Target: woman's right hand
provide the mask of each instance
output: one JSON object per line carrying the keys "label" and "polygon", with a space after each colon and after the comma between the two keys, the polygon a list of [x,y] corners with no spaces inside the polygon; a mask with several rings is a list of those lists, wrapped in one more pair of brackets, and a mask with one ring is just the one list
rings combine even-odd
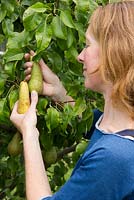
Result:
{"label": "woman's right hand", "polygon": [[[66,90],[59,79],[57,75],[53,73],[50,69],[45,63],[42,58],[39,62],[39,64],[41,68],[43,76],[43,89],[42,94],[48,96],[50,96],[54,101],[58,101],[63,102],[68,100],[68,97],[66,95]],[[25,70],[25,80],[28,81],[30,80],[32,68],[33,64],[31,60],[30,62],[30,57],[35,55],[33,51],[30,51],[30,53],[26,53],[25,56],[24,56],[27,62],[24,64]]]}

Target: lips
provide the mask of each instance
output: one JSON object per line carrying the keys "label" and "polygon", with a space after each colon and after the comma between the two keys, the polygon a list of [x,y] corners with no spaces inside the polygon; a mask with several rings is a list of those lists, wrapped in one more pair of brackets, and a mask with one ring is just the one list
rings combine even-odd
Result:
{"label": "lips", "polygon": [[88,69],[84,68],[83,69],[83,74],[85,77],[86,70]]}
{"label": "lips", "polygon": [[86,71],[86,68],[84,66],[83,71]]}

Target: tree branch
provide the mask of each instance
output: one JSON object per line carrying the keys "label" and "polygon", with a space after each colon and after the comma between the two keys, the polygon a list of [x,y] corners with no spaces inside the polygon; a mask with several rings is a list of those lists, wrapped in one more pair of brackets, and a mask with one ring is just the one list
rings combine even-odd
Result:
{"label": "tree branch", "polygon": [[77,144],[73,145],[71,147],[67,147],[61,151],[57,153],[57,160],[59,160],[63,158],[64,156],[65,155],[69,153],[74,151],[77,145]]}

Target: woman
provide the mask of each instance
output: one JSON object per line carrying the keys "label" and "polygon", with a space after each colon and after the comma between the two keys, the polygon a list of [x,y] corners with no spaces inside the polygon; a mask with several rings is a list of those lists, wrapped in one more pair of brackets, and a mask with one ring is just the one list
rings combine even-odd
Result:
{"label": "woman", "polygon": [[[123,2],[113,3],[97,8],[90,20],[89,26],[86,32],[86,46],[78,56],[78,61],[83,63],[83,74],[85,78],[85,87],[103,94],[105,101],[104,112],[95,114],[95,119],[96,123],[88,133],[92,135],[90,143],[83,155],[78,162],[69,180],[54,195],[51,192],[41,154],[38,137],[39,133],[36,127],[37,120],[36,113],[36,106],[38,99],[37,93],[33,91],[31,97],[31,105],[27,113],[23,115],[17,114],[17,102],[11,115],[11,120],[22,134],[23,138],[26,176],[26,191],[28,200],[71,200],[75,199],[84,200],[130,200],[134,199],[134,116],[134,40],[134,1],[125,1]],[[51,96],[54,101],[72,101],[71,97],[67,96],[66,91],[59,79],[47,66],[42,59],[39,64],[42,70],[44,79],[43,95]],[[26,62],[25,67],[26,79],[29,80],[32,66],[32,62]],[[26,54],[25,57],[29,61],[30,54]]]}

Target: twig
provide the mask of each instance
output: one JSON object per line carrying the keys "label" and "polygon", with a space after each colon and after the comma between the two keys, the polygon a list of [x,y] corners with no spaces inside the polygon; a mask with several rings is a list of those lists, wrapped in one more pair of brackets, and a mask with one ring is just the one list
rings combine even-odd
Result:
{"label": "twig", "polygon": [[63,158],[64,156],[65,155],[69,153],[74,151],[77,145],[77,144],[73,145],[71,147],[67,147],[63,150],[57,153],[57,160],[59,160]]}

